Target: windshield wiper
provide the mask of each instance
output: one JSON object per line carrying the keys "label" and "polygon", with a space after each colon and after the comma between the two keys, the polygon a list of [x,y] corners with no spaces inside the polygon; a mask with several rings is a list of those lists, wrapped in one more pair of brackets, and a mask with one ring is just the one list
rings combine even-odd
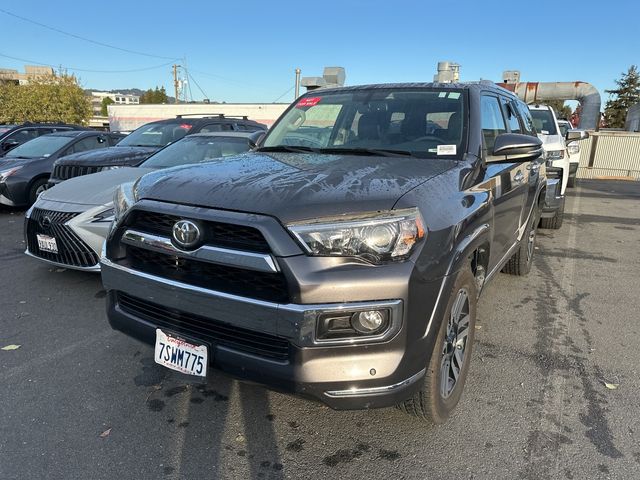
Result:
{"label": "windshield wiper", "polygon": [[311,147],[303,146],[295,145],[297,146],[281,145],[274,146],[269,146],[261,147],[255,150],[261,152],[287,152],[300,153],[317,152],[321,149]]}
{"label": "windshield wiper", "polygon": [[363,148],[349,148],[329,147],[327,148],[322,148],[317,150],[321,153],[327,153],[361,155],[373,155],[390,157],[388,156],[406,156],[413,157],[414,155],[412,152],[404,150],[385,149]]}

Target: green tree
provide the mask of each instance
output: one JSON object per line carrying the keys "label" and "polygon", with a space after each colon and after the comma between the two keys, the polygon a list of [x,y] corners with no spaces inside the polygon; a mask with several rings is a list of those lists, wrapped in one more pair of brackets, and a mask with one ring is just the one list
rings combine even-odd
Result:
{"label": "green tree", "polygon": [[572,111],[570,107],[566,105],[564,100],[547,100],[543,103],[552,107],[555,112],[558,119],[565,119],[570,120],[572,113]]}
{"label": "green tree", "polygon": [[110,105],[114,103],[113,99],[109,97],[105,97],[102,99],[101,106],[101,115],[103,116],[107,116],[108,114],[108,105]]}
{"label": "green tree", "polygon": [[0,86],[0,122],[17,123],[28,121],[35,122],[60,122],[86,124],[92,115],[92,110],[90,100],[85,94],[74,76],[64,75],[40,78],[31,80],[25,85],[5,84]]}
{"label": "green tree", "polygon": [[140,104],[161,104],[168,103],[168,97],[165,88],[156,86],[155,89],[149,89],[141,95],[140,100]]}
{"label": "green tree", "polygon": [[605,116],[606,126],[610,128],[624,128],[628,109],[633,105],[640,102],[640,73],[635,65],[632,65],[627,72],[621,74],[621,78],[615,81],[618,88],[611,90],[604,90],[611,95],[605,106]]}

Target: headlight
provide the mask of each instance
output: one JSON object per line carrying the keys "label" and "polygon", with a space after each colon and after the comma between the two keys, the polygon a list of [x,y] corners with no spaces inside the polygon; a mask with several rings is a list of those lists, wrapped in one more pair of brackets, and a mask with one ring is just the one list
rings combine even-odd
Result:
{"label": "headlight", "polygon": [[0,182],[4,182],[9,177],[16,173],[16,172],[22,168],[22,166],[17,166],[19,167],[15,167],[6,170],[0,171]]}
{"label": "headlight", "polygon": [[567,150],[569,155],[574,155],[580,153],[580,147],[578,143],[574,142],[567,145]]}
{"label": "headlight", "polygon": [[115,209],[112,205],[112,207],[105,210],[95,215],[92,220],[92,223],[105,223],[112,222],[115,218]]}
{"label": "headlight", "polygon": [[289,224],[287,227],[300,242],[308,254],[315,256],[354,256],[362,258],[373,263],[404,260],[410,255],[414,248],[426,235],[423,220],[417,208],[411,208],[383,213],[377,213],[336,217]]}
{"label": "headlight", "polygon": [[114,216],[113,220],[116,222],[127,212],[136,201],[135,190],[135,182],[129,182],[123,184],[118,187],[115,193],[113,203]]}
{"label": "headlight", "polygon": [[546,152],[546,159],[552,161],[559,160],[564,158],[564,150],[552,150]]}
{"label": "headlight", "polygon": [[105,171],[117,169],[122,168],[122,166],[118,165],[114,165],[116,166],[104,166],[100,168],[100,171]]}

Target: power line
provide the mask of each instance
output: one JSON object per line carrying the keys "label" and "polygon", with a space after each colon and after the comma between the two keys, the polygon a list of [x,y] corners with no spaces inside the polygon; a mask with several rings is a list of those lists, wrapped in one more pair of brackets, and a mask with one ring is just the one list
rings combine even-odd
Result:
{"label": "power line", "polygon": [[[151,67],[127,70],[100,70],[84,69],[61,65],[60,66],[65,68],[65,69],[79,72],[98,73],[130,73],[151,70],[159,68],[164,67],[171,64],[173,62],[169,62]],[[58,66],[41,62],[26,59],[18,57],[11,56],[1,53],[0,52],[0,57],[2,57],[31,64],[46,66],[53,68],[58,68]]]}
{"label": "power line", "polygon": [[100,46],[133,54],[150,57],[171,60],[175,60],[178,58],[162,56],[141,52],[119,47],[102,42],[90,39],[79,35],[64,31],[54,27],[35,21],[0,8],[0,12],[15,18],[41,27],[70,37],[88,42]]}
{"label": "power line", "polygon": [[185,67],[185,72],[186,72],[188,79],[189,77],[201,92],[202,93],[204,98],[209,98],[207,95],[198,83],[186,68]]}
{"label": "power line", "polygon": [[292,91],[295,87],[295,84],[294,86],[290,88],[285,92],[273,101],[272,103],[275,103],[283,97]]}

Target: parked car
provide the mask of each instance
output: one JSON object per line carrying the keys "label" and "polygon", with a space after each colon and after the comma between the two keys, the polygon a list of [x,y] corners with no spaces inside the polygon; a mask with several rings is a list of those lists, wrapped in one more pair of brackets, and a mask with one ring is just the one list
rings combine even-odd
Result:
{"label": "parked car", "polygon": [[317,90],[304,95],[285,111],[254,152],[203,165],[178,167],[168,172],[150,173],[116,190],[114,219],[102,262],[102,280],[108,292],[107,314],[112,327],[155,346],[155,362],[190,375],[205,376],[210,366],[244,379],[316,399],[336,409],[358,409],[401,405],[405,411],[437,423],[444,422],[460,399],[468,371],[474,337],[477,299],[487,281],[501,270],[523,276],[531,268],[540,209],[544,200],[545,179],[540,170],[542,149],[526,105],[509,92],[489,82],[466,84],[392,84]]}
{"label": "parked car", "polygon": [[[569,159],[570,166],[569,169],[569,177],[567,183],[567,187],[575,187],[577,172],[580,160],[580,144],[576,141],[566,143],[567,152]],[[569,131],[574,129],[572,124],[567,120],[559,119],[558,124],[561,135],[566,138],[566,136]]]}
{"label": "parked car", "polygon": [[240,117],[226,116],[222,114],[211,114],[198,119],[188,115],[179,115],[174,118],[148,123],[140,127],[130,134],[113,148],[108,149],[97,152],[88,152],[68,157],[56,163],[50,181],[50,185],[54,185],[68,179],[105,170],[127,166],[136,166],[161,148],[180,139],[188,134],[214,132],[233,131],[241,131],[252,132],[268,130],[266,125],[250,120],[246,116]]}
{"label": "parked car", "polygon": [[94,131],[63,131],[41,136],[27,142],[13,149],[0,159],[0,204],[11,206],[25,206],[33,204],[40,193],[45,190],[54,162],[59,158],[79,152],[106,148],[120,140],[123,135]]}
{"label": "parked car", "polygon": [[62,123],[35,123],[27,122],[20,124],[0,124],[0,157],[4,156],[7,152],[20,145],[28,141],[43,135],[60,131],[77,130],[87,130],[87,128],[82,126]]}
{"label": "parked car", "polygon": [[113,217],[113,198],[116,188],[122,183],[135,180],[145,173],[189,163],[199,163],[245,152],[252,148],[262,132],[220,132],[190,135],[168,146],[154,154],[137,167],[126,167],[71,179],[43,192],[26,215],[25,226],[26,254],[52,264],[78,270],[99,271],[99,257]]}
{"label": "parked car", "polygon": [[547,194],[547,200],[541,215],[540,225],[542,228],[559,229],[563,222],[565,206],[565,195],[570,175],[570,161],[565,142],[586,138],[588,135],[583,130],[569,130],[564,137],[559,127],[553,107],[545,105],[529,105],[534,124],[539,136],[543,142],[546,161],[546,174],[548,179]]}

